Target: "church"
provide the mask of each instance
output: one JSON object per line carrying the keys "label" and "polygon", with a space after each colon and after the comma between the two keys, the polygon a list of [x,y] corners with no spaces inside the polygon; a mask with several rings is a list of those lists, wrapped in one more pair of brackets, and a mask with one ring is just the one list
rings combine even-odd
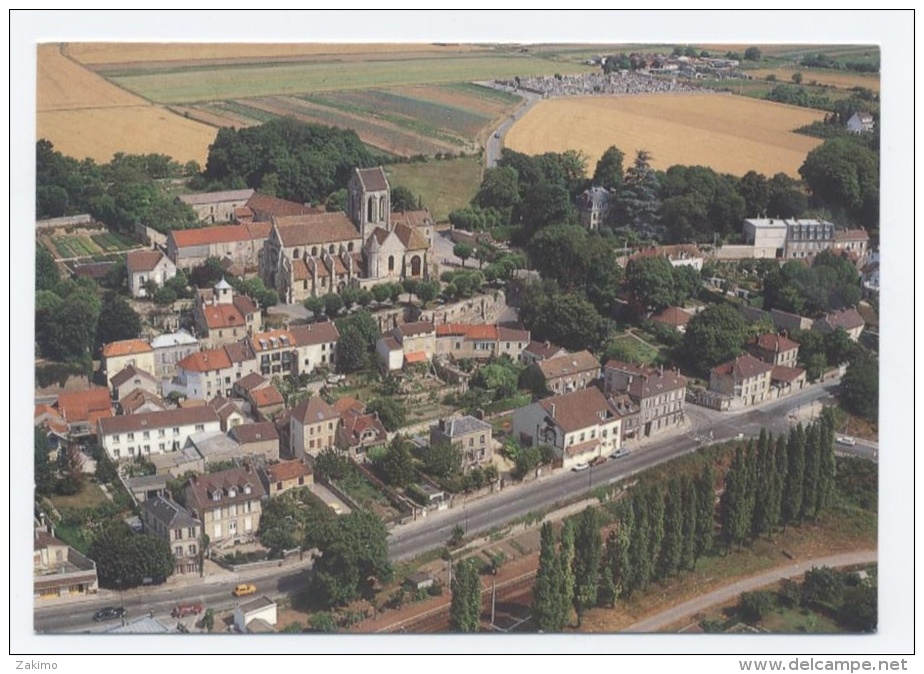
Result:
{"label": "church", "polygon": [[341,292],[347,286],[364,287],[407,279],[428,279],[434,224],[428,210],[391,213],[390,187],[383,168],[355,169],[348,182],[347,212],[315,213],[272,217],[272,228],[266,241],[261,259],[261,277],[266,285],[276,289],[282,302],[299,303],[309,297]]}

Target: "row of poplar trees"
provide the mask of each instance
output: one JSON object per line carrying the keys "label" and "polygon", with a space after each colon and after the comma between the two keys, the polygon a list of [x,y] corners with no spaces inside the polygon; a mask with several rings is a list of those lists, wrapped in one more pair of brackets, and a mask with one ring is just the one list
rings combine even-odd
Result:
{"label": "row of poplar trees", "polygon": [[835,469],[833,416],[827,413],[806,428],[801,425],[776,438],[763,429],[758,439],[737,448],[722,481],[721,497],[716,508],[716,469],[708,461],[698,475],[678,475],[661,484],[640,486],[619,503],[616,521],[604,540],[599,512],[588,507],[575,523],[565,521],[557,540],[550,522],[544,523],[541,530],[540,557],[531,612],[538,631],[560,633],[576,614],[578,627],[588,607],[614,605],[617,601],[677,573],[694,569],[701,556],[715,552],[720,542],[726,551],[758,537],[816,517],[831,501],[834,490]]}

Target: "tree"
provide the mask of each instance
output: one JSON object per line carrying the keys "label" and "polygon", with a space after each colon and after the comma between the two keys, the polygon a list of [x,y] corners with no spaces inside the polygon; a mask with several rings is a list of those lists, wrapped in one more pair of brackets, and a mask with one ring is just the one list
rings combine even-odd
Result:
{"label": "tree", "polygon": [[707,462],[696,481],[696,541],[695,559],[698,560],[700,556],[712,549],[715,529],[715,500],[714,471],[711,463]]}
{"label": "tree", "polygon": [[689,363],[695,370],[704,373],[714,366],[740,355],[745,338],[746,324],[740,313],[728,304],[709,305],[689,321],[684,337],[684,350]]}
{"label": "tree", "polygon": [[453,248],[453,254],[462,260],[463,268],[465,265],[465,261],[471,257],[472,257],[474,250],[471,245],[464,243],[456,243]]}
{"label": "tree", "polygon": [[622,186],[623,180],[623,169],[624,153],[615,146],[610,146],[603,154],[597,163],[592,181],[594,185],[600,186],[608,190],[616,191]]}
{"label": "tree", "polygon": [[659,181],[657,175],[650,166],[651,156],[647,150],[638,150],[633,165],[625,172],[624,185],[616,200],[615,207],[618,222],[640,233],[654,233],[658,231],[660,203],[659,192]]}
{"label": "tree", "polygon": [[103,301],[99,317],[99,322],[97,330],[97,341],[100,345],[115,341],[138,338],[141,331],[141,324],[140,317],[131,307],[125,299],[112,293],[107,293]]}
{"label": "tree", "polygon": [[415,478],[414,463],[410,448],[410,443],[401,434],[397,434],[392,440],[384,452],[374,461],[387,484],[402,489],[406,488]]}
{"label": "tree", "polygon": [[49,495],[53,492],[55,485],[55,473],[54,468],[50,461],[49,456],[48,438],[45,429],[39,425],[34,428],[34,477],[35,491],[37,495]]}
{"label": "tree", "polygon": [[433,442],[421,453],[425,472],[439,478],[445,478],[460,473],[462,469],[463,457],[461,448],[450,442]]}
{"label": "tree", "polygon": [[798,71],[793,74],[791,78],[794,83],[797,84],[801,84],[803,80],[803,76],[801,72]]}
{"label": "tree", "polygon": [[673,304],[675,297],[674,276],[672,266],[665,256],[647,256],[630,260],[626,268],[626,284],[638,303],[647,309],[658,311]]}
{"label": "tree", "polygon": [[769,190],[766,215],[770,217],[789,218],[799,217],[808,207],[807,199],[800,182],[783,173],[777,173],[769,180],[768,185]]}
{"label": "tree", "polygon": [[678,568],[690,570],[694,568],[696,559],[696,546],[697,542],[696,535],[697,516],[696,503],[696,484],[693,479],[686,477],[681,481],[681,516],[682,520],[681,549]]}
{"label": "tree", "polygon": [[744,53],[744,59],[751,61],[760,61],[762,56],[762,52],[759,48],[755,46],[751,46],[746,49]]}
{"label": "tree", "polygon": [[205,630],[210,633],[213,631],[215,622],[214,613],[214,609],[208,608],[205,612],[202,619],[202,625]]}
{"label": "tree", "polygon": [[362,336],[357,330],[351,328],[346,330],[341,330],[339,339],[337,343],[337,365],[339,371],[346,372],[353,372],[361,370],[367,366],[368,362],[368,350]]}
{"label": "tree", "polygon": [[124,589],[140,585],[149,577],[155,583],[162,583],[174,572],[174,556],[167,542],[154,534],[136,534],[124,522],[116,521],[107,525],[99,531],[88,549],[87,556],[95,561],[100,585],[107,588]]}
{"label": "tree", "polygon": [[770,197],[770,190],[768,182],[764,175],[752,170],[746,173],[739,181],[738,190],[739,194],[744,198],[745,204],[745,211],[749,217],[758,217],[766,213],[768,208]]}
{"label": "tree", "polygon": [[565,520],[560,533],[560,547],[559,556],[562,573],[562,583],[561,590],[562,594],[561,613],[558,619],[562,625],[566,625],[570,622],[571,606],[575,591],[576,581],[574,563],[576,552],[576,546],[574,526],[571,520]]}
{"label": "tree", "polygon": [[391,210],[394,212],[409,211],[413,211],[418,209],[418,200],[409,188],[399,185],[391,186],[390,197]]}
{"label": "tree", "polygon": [[562,631],[565,625],[561,617],[566,614],[568,598],[563,595],[564,580],[561,565],[561,560],[556,550],[552,524],[547,521],[542,524],[540,532],[540,558],[533,593],[532,616],[538,630],[545,633],[553,633]]}
{"label": "tree", "polygon": [[740,596],[739,603],[739,609],[744,620],[750,624],[754,624],[759,622],[769,615],[774,608],[776,602],[773,593],[766,591],[745,592]]}
{"label": "tree", "polygon": [[646,493],[646,506],[648,510],[649,531],[648,550],[647,558],[650,571],[649,578],[657,580],[662,578],[658,564],[661,554],[665,533],[665,495],[659,484],[648,489]]}
{"label": "tree", "polygon": [[457,563],[454,570],[451,586],[452,596],[450,607],[450,624],[452,629],[457,632],[470,633],[478,632],[480,627],[481,603],[481,585],[476,567],[471,559],[465,559]]}
{"label": "tree", "polygon": [[664,536],[658,561],[658,576],[663,578],[673,573],[680,568],[681,557],[683,553],[684,537],[684,523],[681,485],[679,480],[675,478],[669,482],[664,517]]}
{"label": "tree", "polygon": [[36,262],[36,272],[35,287],[37,291],[42,290],[53,291],[59,281],[60,277],[59,271],[54,259],[50,252],[44,246],[38,245],[36,249],[35,264]]}
{"label": "tree", "polygon": [[373,285],[371,291],[374,300],[379,303],[383,303],[389,299],[390,295],[390,284],[384,283]]}
{"label": "tree", "polygon": [[403,404],[398,400],[391,398],[378,398],[370,402],[367,408],[367,412],[377,414],[379,419],[388,432],[394,432],[404,425],[406,417],[406,410]]}
{"label": "tree", "polygon": [[322,298],[324,306],[324,310],[328,317],[332,318],[338,315],[344,304],[342,299],[337,293],[329,293]]}
{"label": "tree", "polygon": [[852,138],[840,137],[826,140],[822,145],[810,151],[798,172],[819,204],[838,212],[843,212],[856,221],[868,223],[874,228],[878,228],[879,192],[879,159],[877,154]]}
{"label": "tree", "polygon": [[638,494],[632,498],[631,506],[633,511],[633,525],[631,529],[628,550],[629,556],[627,566],[625,590],[628,597],[635,591],[647,588],[653,573],[653,561],[650,555],[650,548],[649,541],[651,537],[647,500],[643,494]]}
{"label": "tree", "polygon": [[847,411],[875,422],[878,422],[879,390],[879,367],[878,360],[873,353],[863,352],[849,364],[841,382],[840,400]]}
{"label": "tree", "polygon": [[803,427],[800,423],[796,428],[790,431],[787,443],[787,463],[786,480],[782,503],[782,519],[785,525],[798,522],[802,511],[805,462],[805,436]]}
{"label": "tree", "polygon": [[836,570],[823,566],[821,567],[814,567],[805,574],[802,586],[802,605],[808,607],[822,605],[836,606],[841,600],[845,587],[845,580],[843,575]]}
{"label": "tree", "polygon": [[507,166],[486,169],[479,190],[473,201],[478,206],[483,208],[510,209],[518,203],[520,198],[518,175],[515,168]]}
{"label": "tree", "polygon": [[821,426],[817,422],[810,425],[806,434],[805,447],[805,458],[803,476],[803,499],[799,516],[800,520],[814,518],[817,514],[818,489],[820,481],[821,459]]}
{"label": "tree", "polygon": [[418,283],[415,294],[422,303],[425,306],[436,298],[439,292],[440,286],[438,282],[434,281],[422,281]]}
{"label": "tree", "polygon": [[744,541],[751,524],[746,515],[746,493],[747,485],[741,462],[737,461],[737,468],[733,462],[733,467],[726,473],[724,490],[720,500],[720,509],[722,521],[722,537],[727,549],[734,545],[740,547]]}
{"label": "tree", "polygon": [[575,555],[573,564],[575,580],[574,594],[572,599],[580,628],[583,615],[587,608],[596,605],[598,592],[600,565],[602,556],[603,544],[600,532],[601,523],[597,512],[593,507],[588,507],[582,512],[575,530]]}

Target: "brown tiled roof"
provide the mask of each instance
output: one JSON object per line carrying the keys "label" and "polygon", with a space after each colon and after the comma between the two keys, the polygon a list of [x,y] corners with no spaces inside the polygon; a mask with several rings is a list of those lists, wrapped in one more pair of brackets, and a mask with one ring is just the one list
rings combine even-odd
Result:
{"label": "brown tiled roof", "polygon": [[158,263],[165,257],[163,253],[157,250],[142,250],[138,251],[130,251],[126,256],[126,261],[129,274],[144,272],[149,272],[155,269]]}
{"label": "brown tiled roof", "polygon": [[281,393],[272,385],[254,390],[249,393],[251,399],[254,405],[259,408],[275,405],[283,405],[285,401]]}
{"label": "brown tiled roof", "polygon": [[420,210],[396,212],[391,213],[391,222],[394,224],[405,224],[414,229],[427,226],[433,226],[434,222],[428,209]]}
{"label": "brown tiled roof", "polygon": [[771,352],[784,352],[799,348],[800,344],[782,335],[766,333],[759,336],[757,341],[757,345],[760,349]]}
{"label": "brown tiled roof", "polygon": [[610,359],[605,365],[604,370],[616,370],[628,372],[637,375],[644,375],[652,371],[650,368],[645,368],[636,364],[614,359]]}
{"label": "brown tiled roof", "polygon": [[55,537],[46,531],[42,530],[37,530],[34,537],[34,550],[40,550],[52,546],[58,546],[69,547],[66,543]]}
{"label": "brown tiled roof", "polygon": [[315,213],[297,216],[286,216],[273,219],[283,246],[288,247],[301,246],[317,244],[327,244],[358,239],[360,235],[355,226],[343,212],[333,212],[329,213]]}
{"label": "brown tiled roof", "polygon": [[264,351],[270,351],[280,349],[288,349],[295,348],[298,344],[296,337],[288,330],[279,329],[256,333],[249,340],[251,347],[256,355]]}
{"label": "brown tiled roof", "polygon": [[250,423],[237,425],[230,431],[230,435],[240,444],[247,444],[271,440],[278,440],[279,436],[275,424],[271,421],[264,421],[266,422]]}
{"label": "brown tiled roof", "polygon": [[528,342],[530,338],[530,332],[524,329],[508,328],[509,327],[498,326],[498,338],[500,341],[523,342]]}
{"label": "brown tiled roof", "polygon": [[309,280],[313,278],[311,270],[308,265],[302,258],[291,261],[292,267],[293,280],[298,281]]}
{"label": "brown tiled roof", "polygon": [[628,387],[627,391],[634,399],[644,399],[679,389],[686,389],[687,382],[686,378],[677,372],[671,371],[653,372],[634,378]]}
{"label": "brown tiled roof", "polygon": [[321,398],[317,396],[313,396],[307,400],[302,401],[295,408],[291,410],[291,416],[303,425],[312,424],[327,420],[338,418],[339,416],[334,408]]}
{"label": "brown tiled roof", "polygon": [[547,359],[552,357],[559,352],[563,350],[563,348],[549,342],[531,341],[524,350],[524,351],[543,359]]}
{"label": "brown tiled roof", "polygon": [[207,405],[207,401],[200,399],[196,399],[189,398],[180,400],[178,404],[180,408],[184,408],[201,407]]}
{"label": "brown tiled roof", "polygon": [[656,246],[645,248],[638,251],[631,255],[630,259],[661,256],[666,257],[670,260],[675,260],[697,258],[702,258],[703,254],[696,246],[689,244],[675,244],[677,245]]}
{"label": "brown tiled roof", "polygon": [[123,414],[131,414],[143,405],[147,403],[153,403],[162,410],[166,409],[166,405],[162,398],[144,389],[135,389],[119,400],[119,405]]}
{"label": "brown tiled roof", "polygon": [[233,201],[245,201],[253,195],[254,189],[242,189],[240,190],[231,190],[182,195],[177,198],[182,202],[191,205],[197,205],[217,203]]}
{"label": "brown tiled roof", "polygon": [[405,353],[405,362],[409,364],[418,363],[424,362],[428,360],[427,355],[425,351],[413,351],[415,352]]}
{"label": "brown tiled roof", "polygon": [[112,415],[112,405],[110,393],[107,388],[93,388],[87,391],[75,392],[69,392],[58,394],[57,407],[61,415],[69,424],[86,421],[95,423],[98,418]]}
{"label": "brown tiled roof", "polygon": [[215,410],[222,421],[227,421],[233,414],[237,414],[243,416],[241,411],[236,403],[220,395],[218,395],[208,401],[208,406]]}
{"label": "brown tiled roof", "polygon": [[246,316],[254,314],[258,312],[258,308],[255,302],[250,298],[244,295],[234,295],[232,302],[233,306],[238,309],[243,316]]}
{"label": "brown tiled roof", "polygon": [[389,189],[388,182],[382,167],[366,168],[367,169],[356,168],[355,172],[364,188],[369,191],[384,191]]}
{"label": "brown tiled roof", "polygon": [[389,351],[398,351],[402,349],[402,347],[395,337],[389,335],[382,338],[383,341]]}
{"label": "brown tiled roof", "polygon": [[260,388],[269,384],[269,381],[261,375],[257,373],[251,373],[234,383],[245,391],[251,392],[250,391]]}
{"label": "brown tiled roof", "polygon": [[[200,517],[204,512],[238,503],[261,499],[265,495],[265,491],[260,480],[253,471],[246,468],[235,468],[191,478],[186,487],[187,506],[197,511]],[[245,486],[250,486],[250,494],[246,494],[244,490]],[[232,488],[236,492],[234,497],[229,496]],[[219,500],[212,497],[215,493],[220,494]]]}
{"label": "brown tiled roof", "polygon": [[385,242],[391,232],[381,227],[376,227],[371,236],[375,239],[377,243],[381,244]]}
{"label": "brown tiled roof", "polygon": [[253,219],[254,215],[253,211],[247,206],[241,206],[243,207],[238,207],[233,210],[233,215],[235,220],[240,221],[250,221]]}
{"label": "brown tiled roof", "polygon": [[341,413],[342,430],[343,434],[350,446],[359,444],[362,440],[362,435],[371,429],[374,433],[376,441],[383,441],[387,439],[387,432],[382,423],[375,414],[364,414],[352,408]]}
{"label": "brown tiled roof", "polygon": [[213,408],[204,405],[186,408],[182,408],[99,419],[99,426],[104,434],[131,432],[157,428],[162,428],[201,423],[218,422],[219,418],[217,413]]}
{"label": "brown tiled roof", "polygon": [[253,213],[262,213],[268,216],[290,216],[306,214],[316,212],[316,210],[308,206],[295,202],[275,197],[258,192],[255,192],[247,202],[247,206]]}
{"label": "brown tiled roof", "polygon": [[365,411],[365,405],[359,400],[350,396],[345,396],[335,401],[333,407],[341,415],[348,411],[352,411],[361,414]]}
{"label": "brown tiled roof", "polygon": [[177,363],[177,367],[188,371],[201,372],[213,371],[226,369],[231,367],[232,363],[224,348],[216,348],[192,353],[187,356]]}
{"label": "brown tiled roof", "polygon": [[800,368],[795,368],[783,366],[773,366],[771,373],[771,381],[793,381],[804,375],[806,371]]}
{"label": "brown tiled roof", "polygon": [[66,434],[68,430],[67,424],[61,415],[53,408],[47,405],[40,404],[35,406],[34,415],[34,423],[37,425],[41,424],[53,431],[60,434]]}
{"label": "brown tiled roof", "polygon": [[402,337],[409,337],[431,333],[435,333],[435,327],[433,323],[428,321],[419,321],[398,325],[396,329]]}
{"label": "brown tiled roof", "polygon": [[599,370],[600,366],[599,362],[594,355],[585,350],[580,352],[555,357],[544,361],[540,361],[537,365],[545,378],[547,379],[559,377],[564,375],[593,370]]}
{"label": "brown tiled roof", "polygon": [[747,354],[713,368],[713,372],[721,376],[732,376],[736,382],[752,378],[770,372],[773,366]]}
{"label": "brown tiled roof", "polygon": [[467,340],[483,340],[496,341],[498,338],[498,329],[496,325],[486,324],[477,324],[471,325],[465,324],[451,323],[436,325],[436,336],[443,336],[456,335],[463,336]]}
{"label": "brown tiled roof", "polygon": [[266,466],[265,470],[268,478],[269,482],[282,482],[313,474],[311,467],[305,462],[301,460],[290,460]]}
{"label": "brown tiled roof", "polygon": [[333,321],[322,322],[299,326],[293,326],[290,331],[299,346],[304,346],[315,345],[324,343],[335,342],[339,340],[339,332]]}
{"label": "brown tiled roof", "polygon": [[103,348],[102,353],[103,357],[107,358],[123,356],[141,353],[153,352],[153,348],[145,341],[138,339],[131,339],[107,343]]}
{"label": "brown tiled roof", "polygon": [[176,248],[199,246],[252,240],[253,234],[247,225],[221,225],[217,226],[180,230],[172,230],[168,236],[173,239]]}
{"label": "brown tiled roof", "polygon": [[201,308],[207,326],[209,330],[233,327],[246,327],[246,322],[244,317],[237,307],[232,304],[220,304],[218,305],[206,305]]}
{"label": "brown tiled roof", "polygon": [[538,404],[543,408],[554,421],[560,427],[566,432],[571,432],[598,425],[603,422],[619,417],[617,410],[596,387],[591,387],[573,392],[540,400]]}
{"label": "brown tiled roof", "polygon": [[652,321],[668,325],[676,328],[687,324],[693,316],[690,313],[678,307],[668,307],[658,314],[651,317]]}
{"label": "brown tiled roof", "polygon": [[399,222],[394,228],[395,234],[408,251],[415,250],[426,250],[429,245],[425,238],[414,228],[403,222]]}
{"label": "brown tiled roof", "polygon": [[852,330],[865,325],[864,320],[854,308],[849,308],[843,310],[835,311],[827,314],[817,321],[823,325],[829,327],[832,331],[842,327],[845,330]]}
{"label": "brown tiled roof", "polygon": [[253,360],[255,357],[254,353],[250,346],[248,341],[245,340],[231,343],[224,346],[225,351],[232,364]]}
{"label": "brown tiled roof", "polygon": [[847,230],[835,230],[834,236],[835,242],[862,241],[869,241],[868,233],[863,229],[851,229]]}
{"label": "brown tiled roof", "polygon": [[120,387],[124,384],[136,378],[143,379],[156,384],[157,380],[153,375],[132,365],[128,365],[111,379],[111,384],[115,387]]}
{"label": "brown tiled roof", "polygon": [[570,456],[576,456],[597,449],[600,443],[600,438],[594,438],[566,447],[565,452]]}

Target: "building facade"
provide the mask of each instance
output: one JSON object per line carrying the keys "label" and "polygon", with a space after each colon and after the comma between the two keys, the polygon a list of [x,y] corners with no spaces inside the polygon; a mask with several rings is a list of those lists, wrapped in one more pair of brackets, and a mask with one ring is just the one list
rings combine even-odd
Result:
{"label": "building facade", "polygon": [[215,410],[207,406],[192,407],[98,419],[98,437],[100,444],[113,461],[132,460],[153,455],[176,451],[186,446],[189,436],[198,432],[220,430],[220,419]]}
{"label": "building facade", "polygon": [[220,549],[233,545],[251,542],[259,529],[259,525],[265,491],[261,481],[250,465],[242,468],[235,468],[190,478],[185,491],[186,503],[192,515],[202,522],[204,533],[209,536],[211,547]]}
{"label": "building facade", "polygon": [[158,495],[143,501],[141,508],[141,518],[145,532],[158,536],[168,543],[174,556],[175,564],[175,573],[182,575],[199,573],[199,550],[201,543],[202,523],[181,505],[168,498]]}

